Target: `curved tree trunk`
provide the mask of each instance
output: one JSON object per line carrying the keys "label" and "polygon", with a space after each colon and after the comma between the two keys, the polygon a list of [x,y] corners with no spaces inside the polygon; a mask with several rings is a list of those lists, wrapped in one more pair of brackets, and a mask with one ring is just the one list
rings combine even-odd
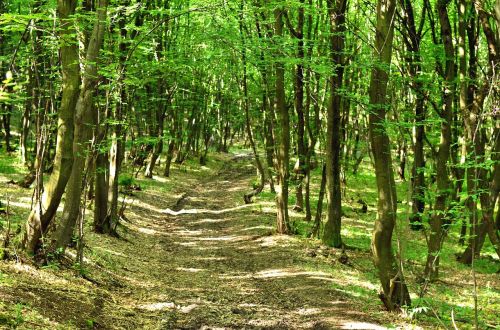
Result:
{"label": "curved tree trunk", "polygon": [[92,157],[92,151],[89,144],[92,134],[91,129],[91,124],[95,125],[97,123],[92,122],[94,107],[94,95],[96,90],[98,75],[97,63],[99,52],[102,46],[104,35],[108,0],[100,0],[97,7],[96,21],[87,48],[87,53],[85,59],[85,70],[83,76],[83,81],[79,97],[75,111],[75,128],[73,142],[73,151],[75,159],[66,191],[66,201],[63,210],[61,221],[54,236],[56,242],[55,247],[56,250],[64,249],[70,241],[77,221],[81,215],[82,180],[85,172],[89,170],[86,166],[86,157]]}
{"label": "curved tree trunk", "polygon": [[378,215],[372,237],[372,250],[374,263],[377,268],[379,278],[384,292],[380,296],[388,310],[393,310],[402,305],[409,305],[410,301],[408,291],[402,275],[398,270],[392,250],[392,237],[397,215],[397,200],[394,176],[392,165],[391,148],[389,137],[385,128],[386,110],[388,103],[386,98],[389,75],[389,66],[391,62],[394,26],[394,20],[396,0],[379,0],[377,7],[377,20],[374,57],[376,61],[372,69],[369,92],[370,106],[369,124],[371,148],[373,153],[378,195]]}
{"label": "curved tree trunk", "polygon": [[37,203],[35,209],[31,212],[26,225],[26,231],[23,238],[23,245],[26,251],[33,254],[40,246],[41,240],[54,216],[59,205],[68,180],[70,176],[73,163],[73,152],[74,110],[79,96],[80,74],[79,69],[78,46],[77,41],[71,42],[71,36],[76,34],[71,17],[74,13],[77,4],[76,0],[58,0],[58,13],[62,24],[59,30],[60,38],[64,41],[60,48],[60,54],[62,69],[63,88],[61,104],[58,113],[56,152],[53,164],[53,170],[48,182],[44,188],[41,203]]}

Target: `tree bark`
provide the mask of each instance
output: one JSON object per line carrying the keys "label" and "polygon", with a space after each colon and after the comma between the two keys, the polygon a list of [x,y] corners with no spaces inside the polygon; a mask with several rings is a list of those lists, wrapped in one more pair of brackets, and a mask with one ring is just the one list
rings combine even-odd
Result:
{"label": "tree bark", "polygon": [[447,164],[450,158],[450,150],[452,135],[451,126],[452,120],[455,71],[455,55],[453,43],[451,26],[447,10],[447,6],[451,0],[446,0],[442,1],[438,1],[436,7],[440,22],[441,28],[441,35],[446,57],[445,64],[445,75],[443,83],[442,100],[442,109],[440,113],[441,123],[441,137],[436,160],[436,170],[437,192],[434,208],[434,213],[430,219],[430,232],[428,242],[428,253],[426,265],[424,272],[426,279],[434,280],[438,277],[441,247],[446,233],[443,227],[447,218],[447,207],[450,191],[450,184],[449,173]]}
{"label": "tree bark", "polygon": [[327,196],[328,205],[327,208],[327,219],[322,240],[326,244],[338,248],[342,246],[341,231],[341,218],[342,214],[341,205],[340,160],[341,138],[341,112],[342,98],[339,89],[341,89],[343,84],[344,64],[344,57],[342,54],[344,50],[345,18],[345,14],[347,10],[347,0],[328,0],[327,2],[330,21],[330,34],[331,62],[333,66],[334,74],[330,78],[329,86],[330,88],[330,99],[327,114],[327,135],[326,158]]}
{"label": "tree bark", "polygon": [[250,104],[249,105],[247,67],[246,40],[244,34],[244,10],[245,0],[242,0],[240,5],[239,22],[240,37],[242,45],[242,53],[243,77],[242,84],[244,101],[243,99],[243,105],[245,116],[245,125],[249,142],[253,152],[258,173],[260,178],[260,182],[258,186],[250,192],[244,195],[244,202],[247,204],[251,203],[253,197],[259,194],[263,189],[265,185],[265,172],[253,136],[251,121],[249,112]]}
{"label": "tree bark", "polygon": [[82,182],[85,172],[89,170],[86,166],[86,158],[93,157],[90,142],[92,134],[91,125],[97,124],[92,121],[94,108],[94,95],[96,94],[98,75],[98,55],[103,43],[106,21],[108,0],[100,0],[97,5],[96,20],[87,48],[85,60],[85,66],[79,98],[76,105],[75,114],[75,125],[73,141],[73,146],[74,162],[70,178],[67,185],[66,192],[66,201],[64,205],[62,217],[59,225],[54,236],[56,242],[54,247],[57,251],[64,250],[71,239],[77,220],[81,216],[81,199],[83,187]]}
{"label": "tree bark", "polygon": [[79,94],[80,77],[78,51],[78,44],[72,37],[76,35],[71,16],[74,14],[77,2],[73,0],[58,0],[58,12],[61,24],[59,31],[59,35],[62,41],[60,52],[62,71],[62,98],[58,113],[56,151],[53,164],[53,170],[43,192],[41,203],[37,202],[28,219],[26,226],[26,231],[23,237],[23,246],[28,253],[35,253],[41,245],[41,239],[45,234],[50,223],[55,215],[71,173],[73,162],[73,151],[74,111]]}
{"label": "tree bark", "polygon": [[[287,234],[291,232],[288,213],[289,165],[290,133],[290,120],[285,98],[285,86],[284,63],[280,61],[275,62],[276,86],[276,107],[279,120],[279,148],[277,154],[277,169],[279,185],[276,198],[277,210],[277,232],[281,234]],[[283,16],[284,10],[282,4],[274,10],[275,26],[275,33],[277,40],[281,40],[283,33]]]}
{"label": "tree bark", "polygon": [[378,215],[372,237],[372,250],[374,263],[377,269],[383,292],[380,296],[385,305],[389,310],[393,310],[402,305],[409,305],[410,301],[408,291],[402,275],[396,266],[392,248],[392,237],[397,215],[397,200],[394,176],[392,165],[391,148],[389,137],[386,130],[386,115],[388,104],[386,97],[389,74],[389,68],[391,61],[394,30],[394,20],[396,1],[392,0],[379,0],[377,7],[377,16],[374,57],[376,61],[372,70],[369,90],[370,108],[369,121],[370,141],[374,159],[374,163],[378,193]]}

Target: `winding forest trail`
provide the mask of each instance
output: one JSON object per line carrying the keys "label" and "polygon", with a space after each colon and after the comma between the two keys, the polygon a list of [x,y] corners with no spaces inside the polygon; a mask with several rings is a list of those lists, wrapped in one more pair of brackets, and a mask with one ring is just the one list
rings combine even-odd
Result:
{"label": "winding forest trail", "polygon": [[[216,329],[220,328],[297,329],[381,329],[376,325],[362,322],[370,319],[350,297],[330,285],[333,280],[331,274],[311,269],[304,245],[299,239],[283,236],[272,236],[274,216],[263,217],[252,205],[243,205],[242,198],[255,171],[246,156],[234,156],[226,161],[220,170],[179,182],[177,200],[156,194],[141,193],[141,197],[127,212],[128,221],[127,241],[121,253],[127,260],[122,267],[125,272],[120,280],[121,284],[112,294],[116,305],[124,307],[111,313],[118,317],[113,320],[115,327],[157,329]],[[165,205],[172,206],[164,210]]]}
{"label": "winding forest trail", "polygon": [[[340,251],[321,247],[318,241],[291,236],[274,235],[275,205],[269,198],[263,198],[251,205],[244,205],[242,197],[256,173],[249,154],[213,155],[208,167],[183,165],[175,167],[171,178],[139,179],[142,189],[127,198],[126,218],[119,228],[120,238],[96,234],[88,230],[86,234],[84,278],[75,275],[74,263],[42,266],[12,262],[0,263],[0,329],[2,320],[18,329],[323,329],[386,329],[379,324],[402,323],[397,318],[383,311],[380,303],[376,301],[376,279],[368,279],[369,251],[348,251],[350,264],[346,265],[339,262]],[[17,316],[13,319],[2,319],[10,312]],[[18,189],[19,193],[27,194],[26,190]]]}

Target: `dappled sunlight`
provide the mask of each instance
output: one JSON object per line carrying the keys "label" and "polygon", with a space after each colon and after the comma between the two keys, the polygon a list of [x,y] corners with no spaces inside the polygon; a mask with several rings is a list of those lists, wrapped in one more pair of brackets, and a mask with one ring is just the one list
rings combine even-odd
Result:
{"label": "dappled sunlight", "polygon": [[[192,173],[181,172],[179,178],[164,179],[154,176],[155,181],[144,181],[144,190],[126,198],[125,218],[118,228],[120,238],[93,234],[87,235],[90,253],[85,255],[85,267],[91,280],[79,279],[82,286],[94,286],[94,282],[110,288],[103,297],[96,298],[91,294],[90,307],[119,321],[118,327],[135,329],[178,328],[272,328],[349,329],[384,329],[377,325],[380,319],[378,300],[370,305],[366,302],[379,291],[378,281],[367,279],[361,269],[371,267],[364,263],[369,254],[366,250],[346,250],[351,265],[343,265],[338,262],[341,250],[318,248],[320,241],[303,239],[297,236],[274,234],[276,206],[270,193],[257,197],[254,204],[242,205],[241,191],[250,189],[249,178],[235,174],[230,167],[228,175],[217,169],[222,177],[239,176],[225,183],[199,175],[193,180]],[[354,206],[348,209],[343,232],[347,246],[357,246],[369,240],[373,223],[372,215],[357,214]],[[57,282],[56,290],[63,290],[70,285],[66,280]],[[321,252],[311,258],[307,252],[313,246]],[[456,304],[470,309],[469,299],[464,299]],[[303,214],[291,211],[290,217],[303,218]],[[74,249],[68,249],[71,259],[76,259]],[[362,313],[358,307],[362,304],[368,308]],[[39,282],[53,285],[48,279]],[[480,292],[479,296],[482,300],[487,298]],[[29,199],[15,201],[29,203]],[[115,323],[99,323],[106,326]],[[174,320],[171,324],[163,321]]]}
{"label": "dappled sunlight", "polygon": [[326,273],[320,271],[316,272],[308,271],[297,271],[293,269],[273,269],[257,272],[253,277],[260,278],[278,278],[296,276],[315,276],[319,279],[329,279],[330,275]]}
{"label": "dappled sunlight", "polygon": [[206,261],[223,261],[229,259],[226,257],[194,257],[195,260]]}
{"label": "dappled sunlight", "polygon": [[180,267],[176,268],[177,271],[181,271],[193,273],[203,272],[204,270],[205,269],[191,268],[187,268]]}
{"label": "dappled sunlight", "polygon": [[222,218],[218,219],[204,218],[205,219],[196,220],[188,222],[192,225],[197,225],[209,223],[222,223],[232,221],[234,220],[230,218]]}
{"label": "dappled sunlight", "polygon": [[161,210],[160,212],[165,214],[177,216],[177,215],[192,214],[222,214],[236,211],[244,209],[250,207],[254,206],[250,204],[244,204],[242,205],[234,207],[219,210],[201,209],[189,209],[185,210],[185,209],[179,211],[175,211],[168,208],[168,209]]}
{"label": "dappled sunlight", "polygon": [[332,282],[336,282],[336,280],[332,278],[326,277],[311,276],[308,278],[319,280]]}
{"label": "dappled sunlight", "polygon": [[217,245],[214,245],[210,246],[203,246],[197,247],[197,250],[203,251],[216,250],[221,250],[224,248],[222,247]]}
{"label": "dappled sunlight", "polygon": [[181,236],[189,236],[187,237],[203,235],[203,234],[211,231],[207,230],[193,230],[185,229],[175,230],[175,234]]}
{"label": "dappled sunlight", "polygon": [[[12,206],[17,207],[25,209],[31,210],[31,203],[27,203],[11,201],[9,202],[10,206]],[[62,208],[59,208],[58,211],[62,211]]]}
{"label": "dappled sunlight", "polygon": [[270,204],[270,205],[262,207],[261,210],[262,213],[269,214],[276,214],[276,205],[274,204]]}
{"label": "dappled sunlight", "polygon": [[234,192],[241,191],[245,189],[245,187],[241,187],[235,186],[237,187],[228,188],[227,191],[230,192]]}
{"label": "dappled sunlight", "polygon": [[[144,215],[141,215],[132,210],[127,210],[126,213],[127,213],[127,217],[132,217],[139,223],[151,224],[151,222],[146,221],[142,220],[144,217]],[[164,218],[161,215],[149,214],[148,214],[147,215],[150,221],[151,219],[160,220]]]}
{"label": "dappled sunlight", "polygon": [[159,182],[164,183],[170,182],[171,180],[170,178],[166,177],[159,176],[153,175],[152,179]]}
{"label": "dappled sunlight", "polygon": [[228,279],[270,279],[279,278],[298,277],[302,277],[313,278],[319,280],[332,281],[330,274],[324,272],[318,271],[300,271],[296,269],[287,268],[285,269],[273,269],[263,270],[258,272],[252,273],[243,273],[228,275],[224,274],[220,275],[221,278]]}
{"label": "dappled sunlight", "polygon": [[349,228],[343,228],[341,232],[344,237],[351,237],[355,236],[356,237],[360,237],[371,238],[372,234],[371,231],[367,231],[365,227],[361,227],[361,229],[365,230],[364,232],[358,231],[354,231],[350,225]]}
{"label": "dappled sunlight", "polygon": [[237,232],[243,232],[257,230],[261,229],[268,230],[274,230],[274,228],[273,226],[259,225],[260,226],[248,227],[244,227],[238,230]]}
{"label": "dappled sunlight", "polygon": [[347,322],[342,325],[341,329],[355,329],[374,330],[387,330],[387,328],[374,324],[363,322]]}
{"label": "dappled sunlight", "polygon": [[176,308],[176,305],[172,302],[162,302],[158,303],[154,303],[137,306],[141,309],[143,309],[149,311],[162,311]]}
{"label": "dappled sunlight", "polygon": [[130,229],[140,233],[152,236],[166,236],[170,233],[163,231],[158,230],[150,227],[145,227],[129,222],[123,222],[123,225]]}
{"label": "dappled sunlight", "polygon": [[153,212],[162,213],[162,209],[158,208],[155,206],[147,203],[136,198],[125,197],[125,203],[129,204],[127,205],[132,205],[134,206],[143,208]]}
{"label": "dappled sunlight", "polygon": [[197,246],[199,244],[196,242],[174,242],[174,243],[182,246],[189,247]]}
{"label": "dappled sunlight", "polygon": [[321,309],[317,308],[307,308],[303,307],[293,311],[293,312],[300,315],[305,315],[307,316],[320,314],[322,311]]}
{"label": "dappled sunlight", "polygon": [[153,235],[158,234],[158,232],[152,229],[148,228],[138,227],[138,231],[145,234],[149,235]]}
{"label": "dappled sunlight", "polygon": [[193,238],[193,239],[201,241],[216,241],[235,242],[246,241],[250,240],[255,237],[246,235],[243,236],[229,235],[228,236],[208,237],[197,237]]}
{"label": "dappled sunlight", "polygon": [[[37,268],[30,265],[14,262],[9,262],[7,263],[0,263],[5,272],[10,271],[18,274],[22,273],[31,277],[36,278],[48,284],[53,285],[67,286],[71,282],[57,275],[50,271],[41,271]],[[2,286],[7,283],[1,282]]]}
{"label": "dappled sunlight", "polygon": [[122,253],[118,252],[115,251],[107,248],[96,246],[94,246],[93,249],[96,249],[101,250],[105,252],[116,256],[123,257],[128,257],[128,256]]}
{"label": "dappled sunlight", "polygon": [[284,247],[289,246],[292,242],[296,242],[298,240],[297,239],[291,236],[285,235],[275,235],[271,236],[266,236],[261,238],[255,241],[262,247],[277,247],[275,246]]}

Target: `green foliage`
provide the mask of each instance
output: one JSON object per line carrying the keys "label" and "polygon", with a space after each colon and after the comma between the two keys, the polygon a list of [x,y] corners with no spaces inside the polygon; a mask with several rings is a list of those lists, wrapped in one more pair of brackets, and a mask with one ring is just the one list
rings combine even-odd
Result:
{"label": "green foliage", "polygon": [[4,325],[10,328],[15,329],[19,327],[25,323],[25,318],[23,312],[29,307],[25,305],[20,303],[13,304],[10,306],[5,306],[5,302],[0,302],[0,310],[4,310],[4,312],[0,312],[0,325]]}
{"label": "green foliage", "polygon": [[119,185],[125,188],[129,188],[135,183],[135,179],[132,175],[128,174],[124,174],[120,176],[119,181]]}

